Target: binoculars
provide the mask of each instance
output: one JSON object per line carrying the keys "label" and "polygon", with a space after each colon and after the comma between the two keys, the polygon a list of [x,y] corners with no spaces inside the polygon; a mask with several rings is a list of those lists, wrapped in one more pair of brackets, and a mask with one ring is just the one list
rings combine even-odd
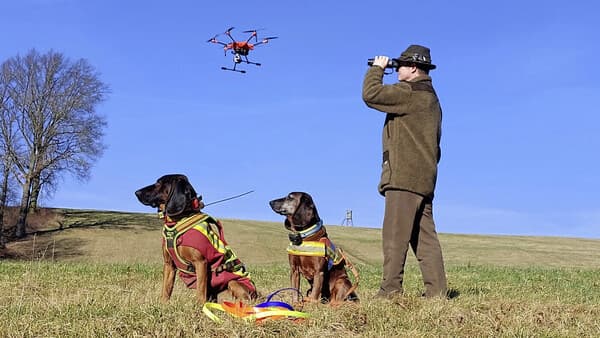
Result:
{"label": "binoculars", "polygon": [[[395,69],[400,67],[400,64],[397,59],[394,59],[390,58],[385,68],[390,68]],[[368,59],[367,65],[372,66],[374,61],[374,58]]]}

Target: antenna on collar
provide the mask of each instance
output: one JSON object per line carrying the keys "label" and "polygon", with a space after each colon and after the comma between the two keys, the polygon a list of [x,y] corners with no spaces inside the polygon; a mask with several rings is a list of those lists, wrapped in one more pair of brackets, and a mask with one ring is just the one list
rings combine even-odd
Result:
{"label": "antenna on collar", "polygon": [[219,200],[206,204],[205,203],[205,207],[211,205],[221,203],[230,200],[235,199],[254,192],[254,190],[251,190],[244,193],[234,196]]}

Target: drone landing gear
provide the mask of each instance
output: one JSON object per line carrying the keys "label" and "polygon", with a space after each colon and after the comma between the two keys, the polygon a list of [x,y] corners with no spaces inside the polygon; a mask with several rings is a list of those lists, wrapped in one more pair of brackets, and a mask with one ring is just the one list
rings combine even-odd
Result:
{"label": "drone landing gear", "polygon": [[244,54],[244,56],[243,60],[242,58],[239,54],[235,54],[234,57],[234,66],[233,68],[221,67],[222,70],[234,71],[235,72],[246,73],[246,71],[244,70],[240,70],[236,69],[237,65],[241,63],[252,64],[257,66],[261,66],[261,63],[252,62],[248,60],[248,59]]}
{"label": "drone landing gear", "polygon": [[245,73],[247,72],[245,70],[241,70],[235,69],[235,65],[234,68],[221,67],[222,70],[232,71],[236,72]]}
{"label": "drone landing gear", "polygon": [[258,63],[249,61],[247,57],[243,57],[246,59],[244,60],[238,60],[240,61],[236,63],[243,62],[244,62],[248,64],[253,64],[257,66],[261,66],[261,63]]}

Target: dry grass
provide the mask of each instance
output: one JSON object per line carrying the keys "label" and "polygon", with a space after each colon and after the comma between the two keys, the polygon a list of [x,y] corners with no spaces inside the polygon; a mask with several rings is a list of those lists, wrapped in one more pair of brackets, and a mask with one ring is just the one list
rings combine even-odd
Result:
{"label": "dry grass", "polygon": [[[345,248],[361,271],[360,304],[333,308],[325,305],[306,305],[303,310],[311,314],[311,318],[301,323],[274,321],[259,325],[224,316],[224,324],[215,324],[202,314],[190,291],[177,281],[173,299],[167,306],[157,302],[161,280],[160,251],[160,222],[151,214],[142,214],[67,210],[60,220],[64,230],[54,231],[58,223],[38,227],[39,234],[8,246],[11,256],[22,259],[0,261],[0,337],[125,337],[258,336],[323,337],[444,336],[507,336],[594,337],[600,334],[600,241],[580,239],[496,236],[440,235],[447,264],[448,279],[456,297],[450,300],[427,300],[420,297],[422,286],[418,268],[412,256],[408,261],[404,297],[389,301],[374,298],[381,276],[380,230],[328,226],[328,231],[336,244]],[[227,239],[249,268],[260,292],[264,294],[289,285],[287,259],[284,249],[288,241],[281,223],[232,220],[224,220]]]}
{"label": "dry grass", "polygon": [[[373,299],[380,269],[366,266],[361,267],[362,274],[367,276],[360,289],[361,303],[333,308],[325,305],[308,304],[302,309],[312,317],[301,323],[274,321],[261,325],[221,315],[224,324],[215,324],[203,315],[191,294],[178,282],[171,302],[166,305],[159,304],[157,298],[160,286],[160,266],[145,265],[36,262],[5,262],[0,265],[0,301],[3,305],[0,309],[0,336],[7,337],[35,336],[54,337],[138,336],[161,337],[257,336],[336,337],[342,336],[363,337],[413,336],[515,336],[594,337],[599,332],[600,302],[596,270],[522,269],[487,267],[453,267],[448,270],[449,277],[461,294],[452,300],[426,300],[419,297],[421,286],[415,267],[408,269],[409,278],[406,283],[406,295],[393,301]],[[287,279],[287,267],[283,265],[251,267],[255,281],[263,293],[280,288]]]}

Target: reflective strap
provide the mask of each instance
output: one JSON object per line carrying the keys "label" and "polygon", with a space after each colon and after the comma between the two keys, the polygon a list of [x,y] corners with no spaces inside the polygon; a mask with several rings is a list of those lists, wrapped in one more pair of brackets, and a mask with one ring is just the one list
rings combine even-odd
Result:
{"label": "reflective strap", "polygon": [[176,254],[174,258],[170,250],[168,250],[169,254],[172,259],[177,259],[181,264],[186,266],[188,270],[182,269],[176,266],[178,270],[190,274],[194,274],[195,270],[193,264],[182,258],[179,254],[176,247],[176,241],[179,236],[186,232],[178,233],[177,229],[167,229],[166,226],[163,232],[163,235],[167,249],[170,249]]}
{"label": "reflective strap", "polygon": [[165,229],[163,232],[163,236],[166,242],[167,249],[168,248],[174,248],[175,246],[174,239],[177,233],[178,232],[174,229],[170,230]]}
{"label": "reflective strap", "polygon": [[287,248],[287,253],[291,255],[302,256],[323,257],[328,259],[328,271],[334,266],[340,264],[343,260],[343,255],[340,248],[337,248],[328,238],[324,238],[319,241],[305,241],[298,245],[290,243]]}
{"label": "reflective strap", "polygon": [[[178,222],[171,228],[165,224],[163,228],[163,236],[166,242],[167,248],[172,248],[176,257],[171,258],[177,259],[181,264],[187,266],[187,269],[176,268],[180,271],[190,274],[195,274],[195,268],[192,264],[181,257],[176,247],[177,239],[186,232],[191,229],[195,229],[207,238],[211,246],[220,253],[224,255],[224,263],[211,270],[218,273],[224,271],[229,271],[241,277],[248,277],[248,273],[245,268],[244,264],[238,259],[235,253],[222,239],[222,229],[218,221],[206,214],[199,214],[183,219]],[[209,224],[213,224],[217,226],[216,232]]]}
{"label": "reflective strap", "polygon": [[235,260],[223,263],[216,267],[210,270],[217,274],[222,273],[220,272],[226,271],[234,273],[238,271],[242,271],[245,272],[245,266],[240,260],[236,258]]}
{"label": "reflective strap", "polygon": [[305,241],[299,245],[295,245],[290,243],[287,248],[287,252],[290,254],[302,256],[310,256],[327,257],[333,259],[334,262],[338,263],[342,261],[342,256],[339,249],[334,246],[330,241]]}
{"label": "reflective strap", "polygon": [[309,256],[326,257],[326,247],[325,243],[318,241],[304,241],[299,245],[295,245],[291,243],[288,245],[287,250],[288,254],[302,256]]}
{"label": "reflective strap", "polygon": [[[176,257],[171,257],[177,259],[181,263],[189,268],[194,266],[192,264],[184,259],[180,256],[176,247],[178,237],[182,235],[194,226],[198,222],[204,221],[211,217],[206,214],[198,214],[190,217],[184,218],[177,222],[174,226],[170,227],[166,224],[163,227],[163,236],[166,242],[167,248],[171,248],[174,252]],[[191,271],[177,268],[179,270],[188,273],[194,273],[193,268]]]}
{"label": "reflective strap", "polygon": [[197,230],[203,234],[217,251],[224,255],[224,263],[210,270],[217,272],[228,271],[242,277],[248,276],[248,274],[243,263],[238,258],[234,251],[223,241],[217,233],[211,229],[207,221],[213,220],[217,224],[212,218],[194,226],[193,228]]}

